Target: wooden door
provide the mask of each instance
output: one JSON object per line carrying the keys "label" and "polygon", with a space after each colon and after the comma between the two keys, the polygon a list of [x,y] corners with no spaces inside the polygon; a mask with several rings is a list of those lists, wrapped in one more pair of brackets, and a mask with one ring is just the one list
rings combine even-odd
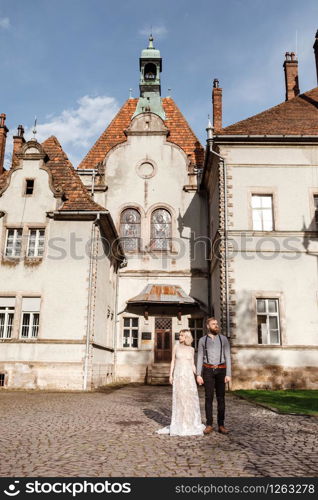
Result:
{"label": "wooden door", "polygon": [[166,318],[160,317],[155,319],[155,362],[171,362],[172,329],[172,318]]}

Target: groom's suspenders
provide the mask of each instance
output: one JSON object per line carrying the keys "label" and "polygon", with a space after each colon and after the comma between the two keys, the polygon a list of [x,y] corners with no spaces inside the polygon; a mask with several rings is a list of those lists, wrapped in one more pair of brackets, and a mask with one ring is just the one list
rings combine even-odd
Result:
{"label": "groom's suspenders", "polygon": [[207,349],[207,343],[208,335],[206,335],[205,342],[205,355],[207,360],[207,364],[209,364],[209,361]]}
{"label": "groom's suspenders", "polygon": [[[218,364],[222,364],[223,345],[221,338],[221,335],[219,335],[220,345],[221,343],[220,354],[220,363]],[[207,364],[209,364],[209,361],[207,347],[207,343],[208,335],[206,335],[205,342],[205,355],[207,360]]]}

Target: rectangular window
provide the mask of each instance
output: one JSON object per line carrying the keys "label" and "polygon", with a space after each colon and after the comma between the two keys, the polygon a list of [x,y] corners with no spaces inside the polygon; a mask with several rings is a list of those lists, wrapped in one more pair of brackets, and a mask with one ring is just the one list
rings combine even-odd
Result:
{"label": "rectangular window", "polygon": [[0,300],[0,339],[7,338],[11,338],[12,334],[13,320],[14,316],[15,302],[15,297],[2,297]]}
{"label": "rectangular window", "polygon": [[193,347],[197,350],[199,340],[203,335],[203,318],[189,318],[188,321],[188,326],[191,331],[192,335],[194,339],[194,343]]}
{"label": "rectangular window", "polygon": [[37,338],[38,336],[39,325],[40,311],[40,297],[24,297],[22,300],[22,310],[21,333],[21,338]]}
{"label": "rectangular window", "polygon": [[272,231],[274,226],[273,217],[273,199],[272,195],[252,195],[252,212],[253,226],[253,230],[260,231]]}
{"label": "rectangular window", "polygon": [[279,303],[278,299],[265,299],[257,299],[257,317],[258,339],[258,344],[271,344],[275,345],[280,344],[280,333],[279,310]]}
{"label": "rectangular window", "polygon": [[0,373],[0,387],[4,387],[5,383],[5,375],[4,373]]}
{"label": "rectangular window", "polygon": [[44,253],[45,231],[45,229],[30,229],[29,231],[28,244],[27,256],[30,257],[42,257]]}
{"label": "rectangular window", "polygon": [[314,203],[315,213],[315,217],[316,229],[318,229],[318,194],[314,195]]}
{"label": "rectangular window", "polygon": [[138,327],[139,319],[137,318],[131,317],[128,317],[124,318],[123,340],[123,347],[129,347],[138,348],[138,344],[139,326]]}
{"label": "rectangular window", "polygon": [[14,228],[10,229],[7,229],[7,235],[6,244],[5,255],[9,257],[18,257],[21,255],[22,241],[22,228],[12,229]]}
{"label": "rectangular window", "polygon": [[26,179],[25,182],[25,195],[27,195],[29,196],[33,194],[34,186],[34,179]]}

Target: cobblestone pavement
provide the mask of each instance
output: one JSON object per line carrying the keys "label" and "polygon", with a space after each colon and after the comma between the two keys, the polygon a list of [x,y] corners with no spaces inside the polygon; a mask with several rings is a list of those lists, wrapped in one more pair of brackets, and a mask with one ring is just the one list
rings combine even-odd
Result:
{"label": "cobblestone pavement", "polygon": [[[2,431],[0,438],[0,476],[35,476],[39,477],[56,476],[89,476],[104,477],[137,476],[195,476],[208,477],[317,476],[318,468],[317,443],[318,419],[294,416],[282,416],[239,399],[231,394],[227,394],[227,414],[226,425],[233,431],[226,437],[217,433],[199,437],[172,437],[154,433],[160,427],[169,424],[171,409],[171,387],[128,386],[109,393],[96,392],[87,393],[0,392],[0,423]],[[204,392],[200,387],[201,410],[204,417]]]}

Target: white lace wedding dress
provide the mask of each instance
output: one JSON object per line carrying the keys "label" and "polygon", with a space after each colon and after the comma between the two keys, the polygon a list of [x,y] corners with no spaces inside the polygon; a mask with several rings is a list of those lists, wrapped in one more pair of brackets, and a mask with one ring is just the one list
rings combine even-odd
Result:
{"label": "white lace wedding dress", "polygon": [[164,427],[156,432],[160,434],[169,434],[173,436],[203,435],[203,430],[206,426],[201,423],[201,417],[198,392],[193,371],[194,359],[194,349],[190,346],[182,344],[177,344],[175,354],[175,362],[173,376],[172,414],[171,422],[170,426]]}

